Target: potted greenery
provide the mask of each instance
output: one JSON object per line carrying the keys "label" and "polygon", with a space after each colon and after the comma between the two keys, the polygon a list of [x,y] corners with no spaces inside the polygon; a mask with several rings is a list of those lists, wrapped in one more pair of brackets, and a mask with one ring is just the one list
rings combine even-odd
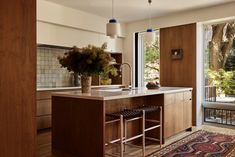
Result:
{"label": "potted greenery", "polygon": [[101,85],[109,85],[113,82],[112,81],[109,77],[110,75],[117,76],[118,74],[117,69],[112,65],[109,66],[108,65],[100,75],[101,79]]}
{"label": "potted greenery", "polygon": [[86,47],[80,49],[76,47],[74,47],[69,51],[65,53],[63,57],[59,57],[58,59],[63,68],[67,68],[68,71],[72,71],[73,72],[75,76],[80,74],[81,78],[81,81],[82,93],[90,93],[91,89],[91,76],[94,75],[101,74],[109,65],[110,67],[110,63],[113,59],[110,54],[104,51],[106,49],[107,45],[105,42],[101,47],[97,47],[95,46],[89,45]]}

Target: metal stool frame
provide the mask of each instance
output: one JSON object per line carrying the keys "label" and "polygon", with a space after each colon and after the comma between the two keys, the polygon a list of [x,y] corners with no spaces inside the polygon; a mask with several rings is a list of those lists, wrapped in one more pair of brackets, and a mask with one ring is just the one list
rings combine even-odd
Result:
{"label": "metal stool frame", "polygon": [[[108,142],[109,144],[113,144],[120,141],[120,157],[124,157],[124,153],[125,149],[124,145],[126,145],[126,143],[136,139],[142,137],[142,156],[145,157],[145,111],[140,111],[142,112],[142,116],[139,116],[131,118],[124,118],[124,117],[121,113],[119,119],[112,120],[105,122],[105,126],[106,125],[117,122],[121,123],[120,124],[120,138],[118,139],[113,140]],[[142,130],[141,134],[128,138],[127,137],[127,126],[128,122],[130,122],[135,121],[140,119],[142,119]],[[106,155],[112,156],[116,157],[116,155],[114,155],[106,153]],[[110,116],[108,115],[107,115],[105,116]],[[123,133],[124,130],[124,135]],[[107,143],[106,144],[107,146]]]}
{"label": "metal stool frame", "polygon": [[162,107],[160,106],[143,106],[143,107],[136,109],[139,110],[143,110],[145,111],[145,115],[149,115],[148,114],[147,110],[152,108],[153,107],[157,108],[155,109],[157,110],[150,112],[152,113],[159,112],[157,109],[159,108],[160,112],[159,118],[159,122],[158,120],[150,119],[145,119],[146,122],[156,123],[157,124],[151,127],[147,128],[144,129],[145,133],[152,130],[157,129],[159,128],[160,132],[160,136],[159,139],[150,137],[146,137],[144,138],[150,140],[154,141],[158,141],[160,144],[160,148],[162,148]]}
{"label": "metal stool frame", "polygon": [[[138,116],[133,118],[124,118],[123,115],[119,115],[121,116],[117,119],[112,120],[105,122],[105,126],[106,125],[117,122],[121,123],[120,124],[120,136],[122,136],[118,139],[113,140],[108,142],[108,143],[113,144],[120,141],[120,157],[122,157],[124,156],[123,152],[125,151],[125,147],[127,144],[127,142],[129,142],[138,138],[142,137],[142,156],[145,157],[145,139],[151,140],[154,141],[158,141],[160,144],[160,149],[162,146],[162,107],[160,106],[153,106],[156,107],[156,110],[150,113],[152,113],[159,112],[160,109],[160,111],[159,120],[150,119],[146,119],[146,114],[147,116],[149,107],[154,107],[152,106],[142,106],[142,107],[134,109],[130,109],[129,111],[137,111],[142,112],[142,116]],[[138,135],[128,138],[127,137],[127,123],[133,121],[141,119],[142,119],[142,133]],[[150,137],[146,137],[145,134],[147,132],[159,128],[160,130],[160,137],[159,139]],[[157,124],[148,128],[145,127],[146,122],[156,123]],[[116,157],[116,155],[109,154],[105,154],[107,155]],[[110,115],[105,115],[108,116]],[[124,135],[123,133],[124,130]]]}

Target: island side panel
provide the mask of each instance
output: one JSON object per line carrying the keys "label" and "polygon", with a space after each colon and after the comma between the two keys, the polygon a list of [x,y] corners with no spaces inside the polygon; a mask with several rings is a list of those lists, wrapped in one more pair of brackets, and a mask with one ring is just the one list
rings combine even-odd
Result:
{"label": "island side panel", "polygon": [[70,98],[53,96],[52,99],[52,147],[53,151],[63,151],[72,155],[80,157],[91,156],[95,156],[104,157],[104,105],[103,101],[97,100],[91,100],[75,98]]}

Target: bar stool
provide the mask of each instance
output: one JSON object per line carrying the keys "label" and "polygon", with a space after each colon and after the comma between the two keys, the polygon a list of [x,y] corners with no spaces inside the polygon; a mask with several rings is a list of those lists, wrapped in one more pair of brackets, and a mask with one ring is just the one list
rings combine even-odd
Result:
{"label": "bar stool", "polygon": [[[150,127],[144,129],[144,131],[145,133],[152,130],[160,128],[159,129],[160,135],[159,139],[150,137],[146,137],[145,135],[145,139],[151,140],[154,141],[158,141],[160,144],[160,149],[162,146],[162,107],[160,106],[142,106],[140,107],[132,110],[139,112],[144,111],[146,117],[145,117],[145,125],[147,121],[148,122],[153,123],[155,124]],[[152,113],[159,113],[159,120],[153,119],[148,119],[146,118],[149,114],[151,114]]]}
{"label": "bar stool", "polygon": [[[110,117],[114,119],[112,120],[106,121],[105,124],[106,125],[117,122],[121,123],[120,124],[120,138],[115,140],[109,141],[108,143],[112,144],[120,141],[120,157],[123,157],[124,155],[124,144],[126,144],[126,143],[136,139],[142,137],[142,156],[145,157],[145,111],[143,110],[134,110],[126,109],[122,111],[109,114],[106,114],[106,117]],[[142,129],[141,134],[128,138],[127,137],[127,123],[133,121],[140,120],[138,119],[142,119]],[[116,155],[109,154],[105,154],[110,156],[114,156]],[[123,130],[126,133],[124,134],[123,135]],[[125,126],[124,124],[125,122]]]}

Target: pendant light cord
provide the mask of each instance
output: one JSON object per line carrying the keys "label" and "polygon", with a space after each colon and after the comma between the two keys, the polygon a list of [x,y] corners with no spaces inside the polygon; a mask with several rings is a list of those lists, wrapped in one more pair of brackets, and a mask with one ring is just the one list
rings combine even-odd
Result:
{"label": "pendant light cord", "polygon": [[148,0],[149,6],[149,30],[151,28],[152,24],[151,17],[152,19],[151,11],[152,13],[151,8],[151,6],[152,0]]}
{"label": "pendant light cord", "polygon": [[112,0],[112,19],[114,19],[114,0]]}

